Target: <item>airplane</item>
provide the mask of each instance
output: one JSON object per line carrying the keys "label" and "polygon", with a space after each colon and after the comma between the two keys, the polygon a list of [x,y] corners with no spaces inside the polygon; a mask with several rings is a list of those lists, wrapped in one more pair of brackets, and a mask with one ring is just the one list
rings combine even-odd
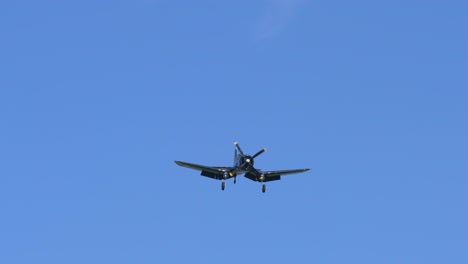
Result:
{"label": "airplane", "polygon": [[234,162],[234,166],[216,167],[200,165],[181,161],[175,161],[176,164],[180,166],[196,170],[201,171],[201,175],[217,180],[222,180],[221,189],[224,191],[226,185],[225,181],[231,178],[234,178],[234,185],[236,182],[237,175],[246,174],[243,176],[253,181],[260,182],[262,187],[262,192],[265,193],[266,189],[265,182],[280,180],[282,175],[285,175],[305,172],[311,170],[308,168],[287,170],[267,171],[263,171],[254,167],[254,159],[267,150],[264,148],[252,156],[244,154],[237,141],[235,143]]}

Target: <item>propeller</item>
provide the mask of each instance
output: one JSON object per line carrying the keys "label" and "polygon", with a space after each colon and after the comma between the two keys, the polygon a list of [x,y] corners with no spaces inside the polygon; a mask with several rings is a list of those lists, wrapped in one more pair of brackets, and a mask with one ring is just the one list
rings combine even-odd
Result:
{"label": "propeller", "polygon": [[238,142],[236,142],[233,144],[237,147],[236,148],[242,156],[245,156],[242,150],[238,144]]}
{"label": "propeller", "polygon": [[262,149],[252,156],[248,155],[245,155],[242,150],[238,144],[238,142],[235,142],[234,144],[236,148],[236,149],[242,156],[242,157],[246,158],[247,163],[251,163],[249,164],[253,165],[253,159],[260,155],[261,154],[266,151],[266,148],[264,148]]}
{"label": "propeller", "polygon": [[263,148],[263,149],[259,151],[255,154],[252,156],[252,160],[253,159],[261,154],[266,151],[266,148]]}

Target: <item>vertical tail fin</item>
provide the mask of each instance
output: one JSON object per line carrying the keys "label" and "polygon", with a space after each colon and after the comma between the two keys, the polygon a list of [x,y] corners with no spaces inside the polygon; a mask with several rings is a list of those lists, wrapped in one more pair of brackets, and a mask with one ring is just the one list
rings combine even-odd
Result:
{"label": "vertical tail fin", "polygon": [[233,163],[235,167],[236,164],[237,152],[237,148],[235,148],[234,156],[234,160]]}

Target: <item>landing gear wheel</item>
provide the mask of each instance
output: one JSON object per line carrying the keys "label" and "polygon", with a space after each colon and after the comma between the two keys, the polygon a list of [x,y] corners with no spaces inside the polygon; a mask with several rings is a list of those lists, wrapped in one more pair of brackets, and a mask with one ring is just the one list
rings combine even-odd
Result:
{"label": "landing gear wheel", "polygon": [[221,185],[221,189],[224,191],[226,183],[223,181]]}
{"label": "landing gear wheel", "polygon": [[234,184],[236,184],[236,176],[234,179]]}
{"label": "landing gear wheel", "polygon": [[262,184],[262,192],[265,193],[266,189],[266,185],[264,184]]}

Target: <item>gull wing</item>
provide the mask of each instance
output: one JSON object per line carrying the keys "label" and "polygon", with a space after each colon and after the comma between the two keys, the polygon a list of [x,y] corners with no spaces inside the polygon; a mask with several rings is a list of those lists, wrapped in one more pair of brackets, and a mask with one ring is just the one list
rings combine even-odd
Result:
{"label": "gull wing", "polygon": [[180,166],[196,170],[201,171],[201,175],[204,176],[215,179],[221,179],[225,172],[229,171],[234,168],[232,167],[215,167],[196,164],[185,162],[179,161],[175,161],[176,164]]}
{"label": "gull wing", "polygon": [[303,169],[298,169],[284,170],[266,171],[262,171],[258,169],[254,171],[246,173],[245,176],[246,177],[254,181],[258,181],[260,176],[264,174],[264,182],[279,180],[281,179],[281,176],[286,175],[300,173],[305,172],[310,170],[309,168],[305,168]]}
{"label": "gull wing", "polygon": [[303,169],[299,169],[283,170],[269,171],[265,171],[261,172],[266,178],[280,176],[299,173],[305,172],[310,170],[309,168],[305,168]]}

